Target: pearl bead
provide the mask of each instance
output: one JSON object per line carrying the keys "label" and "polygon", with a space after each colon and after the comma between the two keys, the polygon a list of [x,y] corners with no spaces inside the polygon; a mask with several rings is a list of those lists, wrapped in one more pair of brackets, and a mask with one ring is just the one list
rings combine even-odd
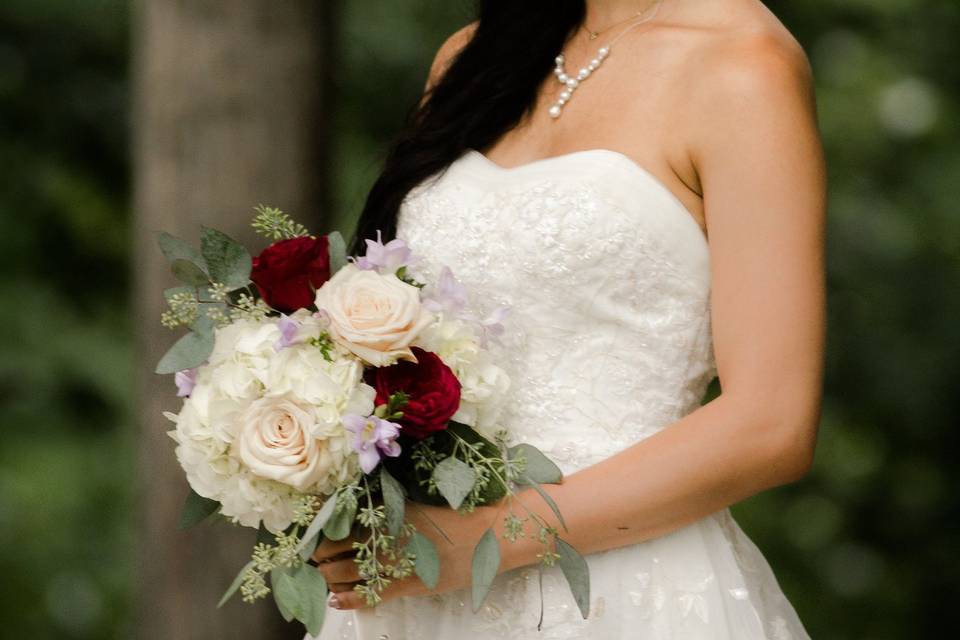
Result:
{"label": "pearl bead", "polygon": [[607,56],[609,52],[609,48],[605,46],[598,50],[598,58],[603,58]]}
{"label": "pearl bead", "polygon": [[561,95],[557,100],[557,104],[562,105],[566,104],[567,101],[568,103],[569,98],[566,98]]}
{"label": "pearl bead", "polygon": [[551,106],[549,110],[549,115],[553,118],[558,118],[561,114],[561,106],[556,104]]}
{"label": "pearl bead", "polygon": [[566,84],[568,82],[569,78],[566,73],[562,73],[558,75],[558,79],[561,83],[565,83]]}
{"label": "pearl bead", "polygon": [[577,75],[578,80],[582,80],[586,79],[589,75],[590,71],[585,68],[581,68]]}
{"label": "pearl bead", "polygon": [[588,65],[588,69],[594,70],[600,65],[600,61],[599,60],[595,58],[596,59],[592,59]]}
{"label": "pearl bead", "polygon": [[571,98],[572,93],[568,90],[563,90],[559,95],[560,99],[567,100]]}
{"label": "pearl bead", "polygon": [[579,84],[577,79],[573,78],[569,78],[566,82],[566,86],[570,89],[575,89],[578,85]]}

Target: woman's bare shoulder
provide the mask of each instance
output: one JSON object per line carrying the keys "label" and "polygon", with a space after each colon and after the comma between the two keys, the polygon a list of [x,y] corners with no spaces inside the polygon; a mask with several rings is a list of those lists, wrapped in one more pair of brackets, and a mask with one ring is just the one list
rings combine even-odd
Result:
{"label": "woman's bare shoulder", "polygon": [[474,33],[480,21],[476,20],[459,29],[448,37],[439,48],[434,57],[429,74],[426,86],[427,90],[437,82],[453,59],[466,45]]}
{"label": "woman's bare shoulder", "polygon": [[689,70],[699,79],[697,85],[715,95],[717,91],[747,92],[754,96],[756,92],[779,91],[789,87],[809,93],[813,83],[812,68],[803,47],[783,23],[758,0],[733,0],[722,4],[728,10],[714,22],[714,28],[705,31],[704,36],[699,38],[694,55],[688,59],[696,60],[697,69]]}

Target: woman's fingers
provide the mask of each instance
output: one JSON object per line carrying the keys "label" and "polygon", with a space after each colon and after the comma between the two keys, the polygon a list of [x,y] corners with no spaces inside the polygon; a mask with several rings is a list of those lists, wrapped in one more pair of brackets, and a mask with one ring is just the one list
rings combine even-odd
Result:
{"label": "woman's fingers", "polygon": [[336,582],[334,583],[328,583],[328,589],[335,593],[340,593],[350,591],[352,591],[356,583],[340,582]]}
{"label": "woman's fingers", "polygon": [[[426,591],[424,586],[415,576],[402,579],[395,579],[379,594],[384,602],[397,597],[422,593]],[[342,591],[334,591],[328,598],[328,605],[338,609],[357,609],[370,607],[364,595],[354,590],[352,588]]]}
{"label": "woman's fingers", "polygon": [[334,583],[350,583],[360,581],[357,562],[351,557],[319,563],[317,568],[323,575],[328,585]]}
{"label": "woman's fingers", "polygon": [[348,552],[352,554],[353,550],[352,545],[355,540],[351,535],[346,538],[335,541],[324,538],[316,548],[311,557],[317,562],[321,563],[332,559],[341,554]]}

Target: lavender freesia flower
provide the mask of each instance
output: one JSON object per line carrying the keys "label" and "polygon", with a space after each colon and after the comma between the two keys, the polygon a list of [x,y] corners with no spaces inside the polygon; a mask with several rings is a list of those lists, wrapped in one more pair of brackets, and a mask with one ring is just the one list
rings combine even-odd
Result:
{"label": "lavender freesia flower", "polygon": [[192,392],[196,384],[196,380],[197,368],[195,367],[176,372],[174,378],[175,383],[178,389],[177,397],[188,397]]}
{"label": "lavender freesia flower", "polygon": [[441,270],[435,286],[429,289],[425,294],[423,304],[429,311],[448,313],[455,316],[461,313],[467,304],[467,291],[465,287],[456,281],[450,268],[445,265]]}
{"label": "lavender freesia flower", "polygon": [[510,308],[504,306],[495,310],[486,318],[479,322],[483,332],[481,346],[486,347],[488,338],[492,336],[495,341],[499,342],[499,337],[504,331],[504,327],[502,323]]}
{"label": "lavender freesia flower", "polygon": [[366,417],[355,414],[346,414],[341,418],[345,428],[355,434],[353,445],[354,449],[358,452],[360,465],[365,474],[369,474],[375,469],[383,456],[396,457],[401,453],[401,446],[394,441],[400,431],[400,425],[380,418],[373,415]]}
{"label": "lavender freesia flower", "polygon": [[377,230],[377,240],[366,239],[367,249],[365,255],[355,259],[355,265],[362,270],[376,270],[380,273],[394,273],[401,267],[409,265],[412,261],[412,254],[409,248],[402,239],[395,238],[384,245],[381,240],[382,236],[380,230]]}
{"label": "lavender freesia flower", "polygon": [[274,349],[277,351],[294,344],[297,331],[299,327],[299,323],[295,320],[285,314],[281,314],[278,325],[281,335],[274,345]]}

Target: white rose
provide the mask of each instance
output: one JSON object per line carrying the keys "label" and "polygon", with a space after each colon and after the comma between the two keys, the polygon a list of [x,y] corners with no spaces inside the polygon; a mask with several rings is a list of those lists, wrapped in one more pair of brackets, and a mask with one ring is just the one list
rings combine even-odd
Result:
{"label": "white rose", "polygon": [[240,459],[254,475],[275,480],[305,492],[311,490],[326,476],[340,473],[337,468],[349,452],[349,442],[345,436],[336,436],[326,439],[312,437],[315,420],[312,413],[287,397],[264,397],[252,402],[242,416],[242,425],[235,446]]}
{"label": "white rose", "polygon": [[395,363],[399,359],[417,361],[409,346],[420,332],[434,320],[434,315],[421,306],[419,289],[399,279],[393,274],[380,274],[374,270],[361,270],[351,262],[342,268],[316,292],[315,305],[328,313],[330,323],[328,328],[331,338],[365,361],[375,366],[384,366]]}

